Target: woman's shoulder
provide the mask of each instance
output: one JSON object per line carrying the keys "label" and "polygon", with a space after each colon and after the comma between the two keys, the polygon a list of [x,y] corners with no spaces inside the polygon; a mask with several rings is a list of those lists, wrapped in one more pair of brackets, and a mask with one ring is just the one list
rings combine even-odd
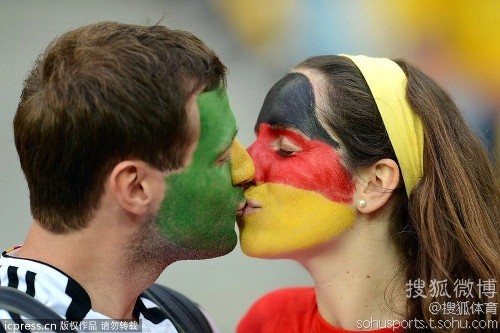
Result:
{"label": "woman's shoulder", "polygon": [[252,332],[274,332],[282,330],[285,327],[288,332],[299,331],[303,331],[303,327],[308,327],[318,311],[317,310],[314,287],[288,287],[269,292],[256,301],[251,307],[239,323],[237,332],[241,333]]}
{"label": "woman's shoulder", "polygon": [[270,292],[261,297],[255,304],[262,303],[264,304],[269,303],[278,303],[284,305],[289,303],[296,306],[297,302],[304,303],[302,302],[313,301],[315,304],[315,292],[313,287],[288,287],[284,288],[281,288]]}

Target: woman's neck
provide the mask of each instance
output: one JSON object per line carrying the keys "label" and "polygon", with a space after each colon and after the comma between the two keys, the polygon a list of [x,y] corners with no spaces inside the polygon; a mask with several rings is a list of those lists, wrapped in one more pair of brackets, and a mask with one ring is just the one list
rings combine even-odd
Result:
{"label": "woman's neck", "polygon": [[402,318],[406,300],[404,288],[404,281],[398,279],[401,275],[397,274],[403,266],[403,262],[389,237],[388,222],[376,221],[365,221],[360,219],[346,232],[325,244],[311,250],[301,252],[295,259],[304,266],[314,280],[318,308],[321,315],[326,321],[335,326],[354,330],[368,328],[360,326],[360,322],[366,320],[374,322],[372,329],[376,329],[379,322],[383,327],[389,321]]}

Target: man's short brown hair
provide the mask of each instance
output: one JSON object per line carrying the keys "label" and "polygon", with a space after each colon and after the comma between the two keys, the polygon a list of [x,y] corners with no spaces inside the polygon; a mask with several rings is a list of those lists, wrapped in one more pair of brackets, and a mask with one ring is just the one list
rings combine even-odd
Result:
{"label": "man's short brown hair", "polygon": [[181,168],[187,146],[194,140],[190,135],[185,107],[188,98],[198,89],[211,90],[225,83],[226,69],[214,52],[195,36],[188,32],[169,29],[163,26],[140,26],[109,22],[103,22],[82,27],[67,33],[54,40],[39,57],[24,83],[24,87],[14,120],[15,143],[30,192],[30,204],[33,217],[49,230],[58,233],[84,227],[99,202],[106,177],[117,162],[126,159],[140,159],[161,170]]}

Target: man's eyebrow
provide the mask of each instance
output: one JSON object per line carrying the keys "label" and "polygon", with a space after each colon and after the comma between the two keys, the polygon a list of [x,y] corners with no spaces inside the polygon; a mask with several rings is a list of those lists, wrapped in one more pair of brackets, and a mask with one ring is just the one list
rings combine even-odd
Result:
{"label": "man's eyebrow", "polygon": [[236,128],[231,138],[230,142],[228,146],[230,146],[236,137],[239,131],[239,128]]}
{"label": "man's eyebrow", "polygon": [[239,128],[236,128],[231,138],[230,142],[226,145],[224,147],[221,151],[221,154],[227,151],[232,145],[239,131]]}

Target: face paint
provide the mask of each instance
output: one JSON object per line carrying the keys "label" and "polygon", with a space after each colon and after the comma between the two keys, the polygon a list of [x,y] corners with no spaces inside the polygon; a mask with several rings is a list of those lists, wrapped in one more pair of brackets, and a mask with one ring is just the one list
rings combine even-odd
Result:
{"label": "face paint", "polygon": [[268,93],[265,99],[257,120],[255,130],[257,133],[260,123],[266,123],[270,125],[279,125],[298,129],[312,139],[318,139],[338,149],[338,143],[334,140],[329,135],[320,124],[314,112],[315,106],[315,98],[313,88],[309,80],[304,74],[298,73],[290,73],[275,84]]}
{"label": "face paint", "polygon": [[[318,140],[310,140],[296,131],[289,129],[273,129],[267,124],[261,124],[259,130],[257,139],[248,150],[253,159],[256,166],[256,171],[254,179],[255,183],[279,183],[310,191],[317,192],[332,201],[346,203],[350,203],[352,199],[353,186],[350,175],[341,164],[339,153],[326,143]],[[299,150],[290,154],[290,150],[284,154],[279,142],[284,137],[294,143],[294,148]]]}
{"label": "face paint", "polygon": [[330,240],[351,225],[355,219],[355,211],[351,205],[354,188],[352,177],[341,164],[340,155],[334,148],[339,144],[331,138],[321,126],[316,117],[313,87],[305,75],[297,73],[287,75],[274,86],[267,96],[257,121],[257,139],[248,150],[255,164],[256,171],[254,179],[256,186],[249,188],[245,193],[246,197],[260,203],[263,207],[245,216],[239,225],[242,250],[248,255],[258,257],[284,256],[294,251],[310,248]]}
{"label": "face paint", "polygon": [[225,91],[217,90],[200,94],[197,99],[200,116],[201,131],[199,141],[191,163],[187,169],[179,173],[168,175],[165,180],[167,185],[166,194],[159,211],[159,223],[165,237],[171,242],[183,248],[209,252],[215,255],[221,255],[229,252],[236,246],[237,238],[234,229],[237,205],[244,199],[242,189],[232,186],[230,156],[229,152],[237,129],[235,119],[230,107]]}
{"label": "face paint", "polygon": [[294,187],[275,183],[266,183],[249,188],[245,193],[246,197],[258,200],[262,208],[244,217],[244,221],[239,221],[240,233],[240,245],[244,253],[249,256],[262,258],[277,257],[286,257],[286,254],[296,251],[310,248],[328,241],[351,225],[355,217],[355,212],[349,205],[331,201],[316,192],[299,189]]}

